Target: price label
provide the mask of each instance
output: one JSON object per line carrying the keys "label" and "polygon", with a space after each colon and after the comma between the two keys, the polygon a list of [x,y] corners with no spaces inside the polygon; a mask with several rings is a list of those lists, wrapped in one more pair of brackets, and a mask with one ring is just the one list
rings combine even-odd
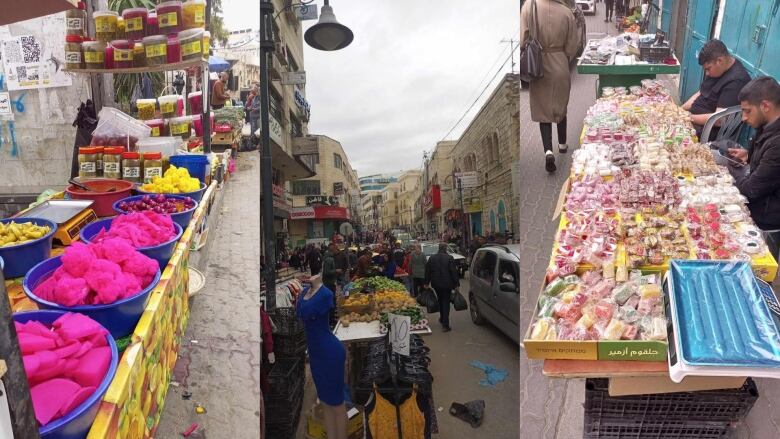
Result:
{"label": "price label", "polygon": [[66,50],[65,55],[65,62],[71,64],[77,64],[81,63],[81,59],[82,55],[81,52],[67,52]]}
{"label": "price label", "polygon": [[389,336],[393,351],[394,352],[409,357],[411,323],[411,318],[408,316],[403,316],[391,313],[388,315],[390,325]]}
{"label": "price label", "polygon": [[160,128],[157,126],[152,128],[151,135],[153,137],[159,137],[160,135]]}
{"label": "price label", "polygon": [[202,53],[201,41],[197,40],[192,42],[182,45],[182,56],[188,56],[194,54],[198,54]]}
{"label": "price label", "polygon": [[123,170],[123,177],[126,178],[136,178],[140,177],[140,167],[125,167]]}
{"label": "price label", "polygon": [[120,171],[120,164],[117,162],[105,162],[103,163],[104,167],[104,172],[107,173],[119,173]]}
{"label": "price label", "polygon": [[103,63],[104,61],[104,57],[105,53],[101,51],[102,52],[98,52],[90,51],[84,53],[85,62],[92,64],[97,63]]}
{"label": "price label", "polygon": [[205,24],[205,12],[203,11],[196,11],[194,14],[194,22],[199,25]]}
{"label": "price label", "polygon": [[80,170],[83,172],[88,173],[92,173],[96,172],[96,163],[94,162],[82,162],[80,165]]}
{"label": "price label", "polygon": [[141,17],[136,17],[125,20],[125,23],[126,31],[138,31],[143,30],[143,18]]}
{"label": "price label", "polygon": [[72,31],[82,31],[83,27],[83,20],[80,18],[66,18],[66,26],[67,30]]}
{"label": "price label", "polygon": [[180,135],[185,133],[189,131],[190,128],[188,123],[180,123],[178,124],[171,124],[170,131],[171,129],[171,134],[176,135]]}
{"label": "price label", "polygon": [[145,47],[147,57],[150,58],[158,57],[162,57],[167,55],[166,44],[156,44],[154,45],[149,45]]}
{"label": "price label", "polygon": [[115,47],[114,52],[114,61],[132,61],[133,57],[133,50],[117,49]]}
{"label": "price label", "polygon": [[161,28],[168,27],[177,26],[178,23],[177,18],[177,12],[169,12],[171,13],[158,14],[158,26]]}

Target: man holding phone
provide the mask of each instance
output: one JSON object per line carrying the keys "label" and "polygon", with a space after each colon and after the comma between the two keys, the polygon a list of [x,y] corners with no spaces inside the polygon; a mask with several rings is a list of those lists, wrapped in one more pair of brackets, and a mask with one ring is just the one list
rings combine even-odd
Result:
{"label": "man holding phone", "polygon": [[[748,198],[748,206],[752,217],[758,227],[764,231],[780,230],[780,84],[773,78],[764,75],[751,81],[739,92],[739,99],[742,110],[742,120],[757,131],[752,141],[750,151],[740,148],[728,148],[728,155],[744,166],[731,163],[729,168],[736,181],[736,185],[742,194]],[[773,254],[777,258],[778,246],[774,236],[767,236],[767,242]]]}

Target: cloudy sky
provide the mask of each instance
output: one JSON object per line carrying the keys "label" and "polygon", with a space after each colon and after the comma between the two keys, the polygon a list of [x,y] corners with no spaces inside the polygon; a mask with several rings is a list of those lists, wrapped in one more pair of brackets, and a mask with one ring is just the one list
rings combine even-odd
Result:
{"label": "cloudy sky", "polygon": [[[430,151],[456,123],[509,55],[509,46],[500,40],[519,37],[519,0],[330,0],[338,21],[352,29],[356,39],[344,50],[333,52],[320,52],[305,45],[306,92],[313,112],[308,130],[313,134],[325,134],[341,142],[353,167],[362,175],[421,167],[423,150]],[[245,0],[223,0],[225,20],[229,29],[257,28],[257,11],[247,11]],[[500,73],[472,110],[448,138],[456,140],[501,78]],[[311,26],[316,21],[306,21],[303,28]],[[510,72],[510,62],[502,70]],[[316,0],[320,9],[325,2]]]}

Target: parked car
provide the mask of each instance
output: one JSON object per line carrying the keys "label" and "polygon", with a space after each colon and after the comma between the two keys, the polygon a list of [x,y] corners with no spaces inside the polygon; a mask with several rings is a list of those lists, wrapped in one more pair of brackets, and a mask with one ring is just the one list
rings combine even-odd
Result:
{"label": "parked car", "polygon": [[469,272],[469,280],[470,290],[468,294],[469,306],[472,322],[477,325],[490,323],[517,343],[519,343],[519,301],[520,245],[515,243],[510,245],[487,245],[477,250],[474,254]]}
{"label": "parked car", "polygon": [[583,13],[591,15],[596,15],[596,0],[576,0],[576,4],[580,9]]}
{"label": "parked car", "polygon": [[[459,275],[462,279],[468,269],[468,265],[465,257],[456,252],[448,245],[448,252],[455,260],[458,269]],[[438,243],[424,242],[425,243],[420,243],[423,254],[426,256],[426,260],[438,252]]]}

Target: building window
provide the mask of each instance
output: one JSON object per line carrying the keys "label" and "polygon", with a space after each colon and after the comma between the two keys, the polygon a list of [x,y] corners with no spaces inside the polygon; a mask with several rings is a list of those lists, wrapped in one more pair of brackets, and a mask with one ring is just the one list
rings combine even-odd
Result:
{"label": "building window", "polygon": [[320,180],[299,180],[292,182],[293,190],[293,195],[301,196],[304,195],[319,195],[322,193],[320,187]]}
{"label": "building window", "polygon": [[333,154],[334,162],[334,167],[338,169],[342,169],[342,159],[340,155],[336,153]]}
{"label": "building window", "polygon": [[275,91],[271,89],[269,97],[269,112],[281,125],[283,122],[282,99]]}
{"label": "building window", "polygon": [[294,137],[303,137],[303,131],[301,122],[296,118],[292,112],[290,112],[290,134]]}
{"label": "building window", "polygon": [[[291,72],[295,72],[299,71],[299,69],[298,64],[297,64],[288,47],[288,51],[287,55],[289,66],[289,70],[287,70]],[[296,22],[299,20],[295,20]]]}
{"label": "building window", "polygon": [[492,154],[496,162],[500,162],[500,155],[499,140],[497,132],[493,132],[492,137],[492,144],[493,152]]}

